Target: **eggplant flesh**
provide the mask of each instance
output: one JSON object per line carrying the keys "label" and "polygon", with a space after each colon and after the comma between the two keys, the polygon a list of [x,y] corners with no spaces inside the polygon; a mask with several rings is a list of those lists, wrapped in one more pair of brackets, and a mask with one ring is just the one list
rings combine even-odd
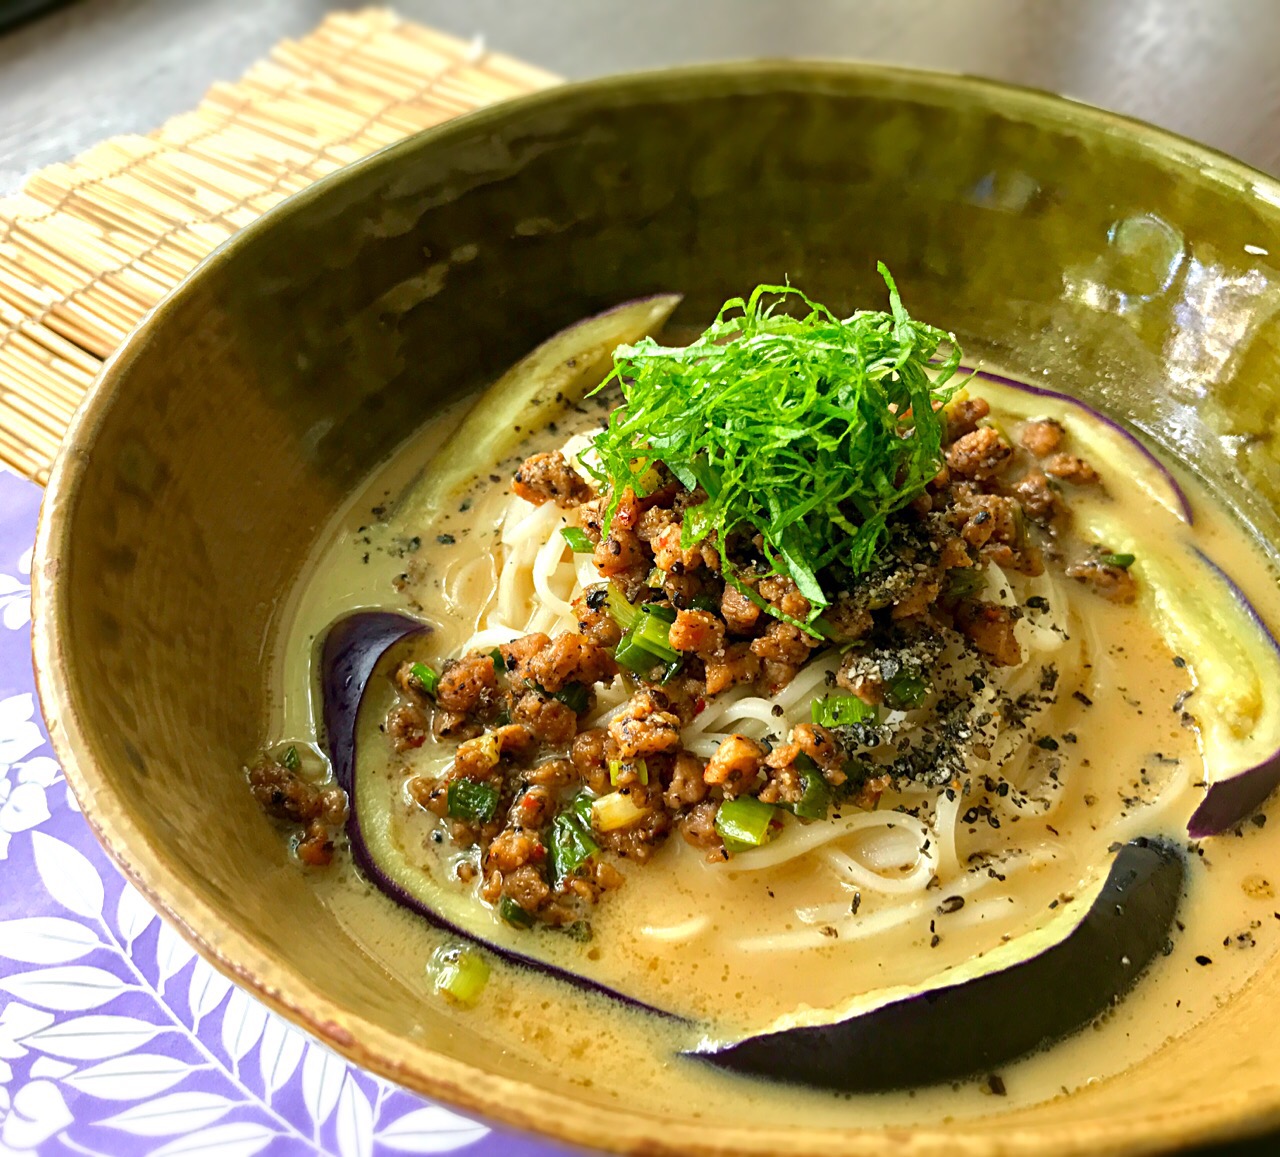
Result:
{"label": "eggplant flesh", "polygon": [[[1244,821],[1280,784],[1280,705],[1273,700],[1280,686],[1280,641],[1232,578],[1196,545],[1178,536],[1137,538],[1134,526],[1096,514],[1079,517],[1079,528],[1117,552],[1135,554],[1134,574],[1143,581],[1144,597],[1170,646],[1191,664],[1196,680],[1195,694],[1187,704],[1202,733],[1207,791],[1188,823],[1188,835],[1196,840],[1226,831]],[[1128,429],[1074,397],[979,370],[972,375],[996,387],[987,393],[1001,408],[1025,419],[1038,416],[1040,398],[1049,400],[1066,416],[1075,408],[1111,433],[1102,436],[1086,422],[1070,429],[1085,454],[1105,465],[1108,475],[1137,483],[1188,526],[1194,522],[1191,501],[1168,468]]]}
{"label": "eggplant flesh", "polygon": [[[1070,424],[1070,433],[1088,457],[1104,464],[1106,473],[1144,487],[1187,525],[1193,524],[1194,518],[1190,499],[1169,468],[1127,427],[1076,397],[985,371],[962,370],[957,375],[957,380],[965,375],[996,386],[998,392],[987,391],[1000,408],[1019,418],[1028,419],[1044,416],[1042,399],[1052,403],[1057,411],[1070,422],[1073,411],[1085,415],[1087,421]],[[1143,465],[1135,471],[1132,461],[1136,455]]]}
{"label": "eggplant flesh", "polygon": [[1194,676],[1194,692],[1185,700],[1185,709],[1195,720],[1201,736],[1206,794],[1189,820],[1187,832],[1194,840],[1218,834],[1243,822],[1280,783],[1280,642],[1234,580],[1204,552],[1189,541],[1153,535],[1139,538],[1133,527],[1098,510],[1078,517],[1078,529],[1115,550],[1136,555],[1130,571],[1140,580],[1140,598],[1171,649],[1188,663]]}
{"label": "eggplant flesh", "polygon": [[[911,990],[861,996],[842,1010],[797,1012],[767,1031],[733,1042],[706,1040],[685,1055],[732,1072],[829,1089],[858,1092],[926,1085],[986,1072],[1084,1026],[1127,990],[1167,942],[1183,886],[1184,864],[1176,849],[1156,841],[1137,840],[1121,848],[1099,890],[1064,905],[1048,924]],[[358,770],[359,715],[371,682],[397,645],[427,632],[428,625],[392,612],[356,612],[331,626],[321,650],[321,683],[326,741],[336,779],[351,799],[347,827],[354,863],[382,893],[441,930],[479,944],[501,959],[649,1013],[679,1021],[684,1019],[535,953],[542,939],[554,933],[511,929],[467,889],[405,854],[395,839],[391,813],[399,798],[374,770]]]}
{"label": "eggplant flesh", "polygon": [[329,628],[321,652],[321,685],[326,743],[336,781],[348,794],[349,806],[346,828],[354,862],[366,878],[393,901],[450,934],[478,944],[508,963],[530,968],[585,991],[597,993],[653,1014],[679,1021],[676,1014],[652,1006],[623,991],[587,977],[560,963],[534,954],[539,947],[557,947],[565,959],[580,945],[546,929],[516,929],[506,924],[466,886],[446,876],[442,863],[434,871],[421,849],[411,858],[396,839],[392,810],[401,804],[398,794],[376,768],[360,769],[358,756],[359,716],[374,673],[386,670],[383,661],[396,646],[431,629],[419,621],[392,612],[358,612],[340,619]]}
{"label": "eggplant flesh", "polygon": [[1093,902],[1066,903],[1046,926],[936,977],[918,988],[859,998],[839,1014],[810,1010],[784,1018],[769,1030],[734,1041],[705,1040],[686,1055],[729,1072],[851,1094],[919,1087],[983,1075],[1085,1027],[1129,990],[1155,956],[1165,949],[1183,889],[1184,863],[1179,850],[1161,841],[1140,839],[1122,846]]}
{"label": "eggplant flesh", "polygon": [[516,451],[531,430],[544,426],[602,382],[612,369],[614,349],[658,332],[682,300],[681,295],[665,294],[629,301],[583,320],[555,334],[510,369],[482,393],[424,471],[400,499],[389,521],[407,533],[416,533],[439,517],[447,500]]}
{"label": "eggplant flesh", "polygon": [[[1220,662],[1212,673],[1226,685],[1221,688],[1203,677],[1197,693],[1220,698],[1238,687],[1247,674],[1254,674],[1259,697],[1255,712],[1243,721],[1236,721],[1235,730],[1243,732],[1233,765],[1218,766],[1206,755],[1208,790],[1188,823],[1189,836],[1198,839],[1228,830],[1245,820],[1280,784],[1280,710],[1265,699],[1280,687],[1280,643],[1240,588],[1207,554],[1197,549],[1197,557],[1213,576],[1213,587],[1224,606],[1222,615],[1233,621],[1247,660],[1245,666]],[[1223,638],[1222,632],[1215,632],[1215,639]]]}

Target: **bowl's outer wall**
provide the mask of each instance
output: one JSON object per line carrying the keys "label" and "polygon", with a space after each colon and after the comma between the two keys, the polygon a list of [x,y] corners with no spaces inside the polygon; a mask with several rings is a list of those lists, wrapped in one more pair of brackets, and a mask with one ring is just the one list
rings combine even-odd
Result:
{"label": "bowl's outer wall", "polygon": [[[1275,202],[1248,196],[1248,171],[1160,134],[1038,95],[902,72],[843,67],[761,66],[594,83],[471,117],[396,147],[289,202],[208,262],[122,351],[82,421],[53,487],[40,584],[58,655],[46,654],[41,683],[74,778],[117,855],[205,944],[364,1061],[446,1096],[503,1097],[503,1115],[586,1138],[585,1125],[542,1118],[539,1098],[492,1080],[469,1079],[422,1044],[493,1073],[549,1086],[555,1078],[498,1060],[375,971],[312,894],[246,793],[240,768],[260,739],[274,614],[317,533],[355,483],[438,406],[505,367],[562,325],[632,296],[676,289],[688,295],[676,321],[706,322],[724,298],[785,277],[840,311],[884,303],[874,262],[887,261],[915,315],[956,331],[973,357],[1089,397],[1191,459],[1266,537],[1280,541],[1271,505],[1280,491],[1276,450],[1278,276],[1266,254],[1280,247]],[[1221,1095],[1276,1109],[1280,1032],[1258,1033],[1255,1022],[1276,1023],[1276,982],[1267,978],[1195,1039],[1195,1054],[1176,1046],[1114,1086],[967,1132],[1001,1131],[1009,1151],[1086,1150],[1217,1130],[1230,1122],[1195,1103]],[[612,1120],[600,1143],[714,1147],[705,1133]],[[804,1150],[804,1132],[782,1137],[723,1125],[715,1142],[760,1152]],[[971,1151],[921,1136],[913,1151]]]}

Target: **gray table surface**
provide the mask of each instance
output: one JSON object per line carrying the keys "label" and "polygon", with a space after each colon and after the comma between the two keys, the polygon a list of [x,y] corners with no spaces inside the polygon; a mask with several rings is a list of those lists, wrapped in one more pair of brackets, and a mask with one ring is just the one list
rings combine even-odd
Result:
{"label": "gray table surface", "polygon": [[[400,13],[462,36],[482,35],[489,45],[573,78],[701,60],[769,56],[851,57],[963,71],[1054,90],[1163,125],[1280,175],[1280,4],[1272,0],[395,0]],[[356,7],[327,0],[80,0],[0,38],[0,193],[14,190],[31,170],[71,156],[111,134],[146,131],[195,104],[212,81],[233,79],[282,37],[304,34],[330,10]],[[1280,1137],[1216,1150],[1223,1157],[1271,1157],[1280,1152]]]}

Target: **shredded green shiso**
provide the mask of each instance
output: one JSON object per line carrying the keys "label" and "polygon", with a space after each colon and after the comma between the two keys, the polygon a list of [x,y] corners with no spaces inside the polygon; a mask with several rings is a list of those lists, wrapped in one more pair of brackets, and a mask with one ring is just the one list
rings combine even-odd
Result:
{"label": "shredded green shiso", "polygon": [[[660,460],[687,489],[703,488],[708,498],[685,512],[681,544],[687,549],[711,536],[722,545],[731,533],[760,534],[765,558],[776,574],[790,576],[812,605],[808,630],[844,581],[868,571],[885,536],[888,518],[918,496],[941,467],[945,418],[935,407],[954,396],[961,351],[953,336],[908,316],[887,267],[878,265],[889,292],[890,312],[860,311],[843,320],[793,286],[760,285],[747,297],[728,300],[711,326],[688,347],[663,347],[650,337],[615,350],[614,368],[600,389],[616,381],[624,399],[594,443],[599,463],[588,468],[613,494],[604,516],[607,530],[626,486],[642,497],[654,488],[653,462]],[[720,549],[725,580],[763,606]],[[779,306],[797,301],[809,311],[801,317],[778,311]],[[940,349],[948,351],[939,365],[929,366]]]}

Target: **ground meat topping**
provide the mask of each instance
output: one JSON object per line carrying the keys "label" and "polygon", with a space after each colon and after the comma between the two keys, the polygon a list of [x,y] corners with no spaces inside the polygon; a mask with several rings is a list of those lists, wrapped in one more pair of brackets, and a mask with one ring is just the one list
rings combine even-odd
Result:
{"label": "ground meat topping", "polygon": [[561,745],[573,739],[577,729],[577,716],[571,707],[539,692],[531,690],[524,693],[516,703],[511,716],[516,722],[523,725],[542,743],[555,746]]}
{"label": "ground meat topping", "polygon": [[981,653],[996,666],[1013,666],[1022,661],[1021,647],[1016,638],[1015,629],[1016,619],[1012,610],[1008,607],[974,600],[962,602],[956,611],[956,622],[958,629],[970,639]]}
{"label": "ground meat topping", "polygon": [[696,610],[681,610],[677,614],[669,632],[670,644],[678,651],[694,653],[705,660],[713,660],[724,655],[725,624],[711,612]]}
{"label": "ground meat topping", "polygon": [[345,792],[333,785],[312,782],[293,769],[276,760],[263,758],[248,770],[248,781],[253,798],[267,814],[284,823],[303,826],[295,845],[295,853],[300,861],[312,867],[325,867],[331,862],[334,851],[334,833],[346,820],[347,800]]}
{"label": "ground meat topping", "polygon": [[385,725],[385,730],[392,740],[394,750],[398,754],[420,747],[425,743],[428,734],[429,724],[425,712],[413,703],[402,703],[393,709],[388,715]]}
{"label": "ground meat topping", "polygon": [[[496,687],[497,679],[493,658],[488,655],[470,655],[447,663],[442,671],[435,697],[440,707],[456,713],[465,713],[475,710],[485,695]],[[404,664],[410,669],[413,664]]]}
{"label": "ground meat topping", "polygon": [[1120,603],[1133,603],[1137,596],[1137,586],[1133,577],[1126,568],[1108,564],[1100,559],[1093,558],[1070,564],[1066,569],[1067,576],[1089,585],[1094,591],[1110,601]]}
{"label": "ground meat topping", "polygon": [[1065,432],[1063,427],[1056,419],[1044,419],[1026,423],[1020,437],[1021,444],[1036,457],[1043,458],[1055,452],[1061,445]]}
{"label": "ground meat topping", "polygon": [[628,758],[677,750],[680,742],[680,721],[678,716],[666,710],[656,692],[640,691],[631,699],[626,708],[610,722],[608,730],[621,755]]}
{"label": "ground meat topping", "polygon": [[1003,468],[1013,453],[1012,449],[996,431],[988,427],[979,427],[956,440],[946,451],[946,458],[949,469],[956,476],[981,480],[990,480]]}
{"label": "ground meat topping", "polygon": [[990,405],[984,398],[963,396],[956,399],[946,407],[947,425],[946,429],[948,441],[954,441],[976,430],[979,422],[990,414]]}
{"label": "ground meat topping", "polygon": [[522,677],[531,679],[545,690],[553,693],[562,690],[567,684],[575,682],[589,686],[599,682],[611,681],[618,671],[617,664],[603,645],[583,635],[565,633],[541,647],[530,658],[521,671]]}
{"label": "ground meat topping", "polygon": [[706,766],[703,776],[705,784],[726,789],[726,794],[737,794],[746,783],[756,778],[764,761],[765,749],[755,741],[735,733],[723,740]]}
{"label": "ground meat topping", "polygon": [[1058,479],[1078,485],[1090,485],[1098,482],[1100,476],[1090,464],[1077,456],[1064,453],[1057,453],[1045,461],[1043,468],[1046,473]]}
{"label": "ground meat topping", "polygon": [[570,465],[560,450],[533,455],[524,461],[514,476],[512,490],[520,497],[538,506],[550,500],[562,507],[572,508],[594,497],[594,491]]}
{"label": "ground meat topping", "polygon": [[[993,422],[985,399],[962,394],[947,406],[942,466],[920,494],[888,518],[885,537],[868,563],[836,559],[819,576],[828,605],[813,605],[752,526],[684,544],[706,492],[686,490],[660,462],[646,470],[643,490],[597,495],[559,450],[531,455],[518,467],[511,490],[532,504],[555,502],[594,549],[590,557],[601,580],[572,598],[573,623],[444,662],[434,683],[401,662],[391,678],[398,695],[383,724],[391,752],[403,757],[406,794],[464,849],[455,874],[519,923],[570,924],[624,877],[609,856],[645,863],[674,830],[714,861],[730,856],[715,826],[721,806],[747,796],[812,820],[799,806],[816,792],[834,808],[873,808],[885,793],[908,784],[961,784],[973,751],[989,750],[991,710],[978,711],[972,694],[998,668],[1021,664],[1017,606],[983,600],[995,567],[1029,576],[1074,557],[1066,573],[1110,600],[1132,601],[1137,585],[1119,557],[1078,542],[1065,493],[1100,478],[1071,448],[1064,427],[1053,419]],[[777,727],[721,737],[729,725],[751,730],[745,720],[710,726],[719,742],[709,760],[682,747],[682,732],[723,694],[738,686],[751,696],[771,696],[787,685],[816,655],[833,656],[825,683],[810,693],[814,700],[851,693],[878,711],[840,716],[839,725],[796,724],[776,705]],[[276,761],[264,760],[249,771],[251,791],[268,814],[297,827],[296,854],[308,864],[327,864],[346,808],[343,793],[314,786]],[[445,774],[418,775],[414,753],[432,735],[457,746]],[[568,870],[557,868],[566,824],[597,850]],[[1035,706],[1005,700],[998,709],[1017,728]],[[955,655],[970,684],[957,688],[938,675]],[[459,810],[457,785],[463,783],[484,808]],[[856,523],[863,515],[849,503],[840,514]]]}

